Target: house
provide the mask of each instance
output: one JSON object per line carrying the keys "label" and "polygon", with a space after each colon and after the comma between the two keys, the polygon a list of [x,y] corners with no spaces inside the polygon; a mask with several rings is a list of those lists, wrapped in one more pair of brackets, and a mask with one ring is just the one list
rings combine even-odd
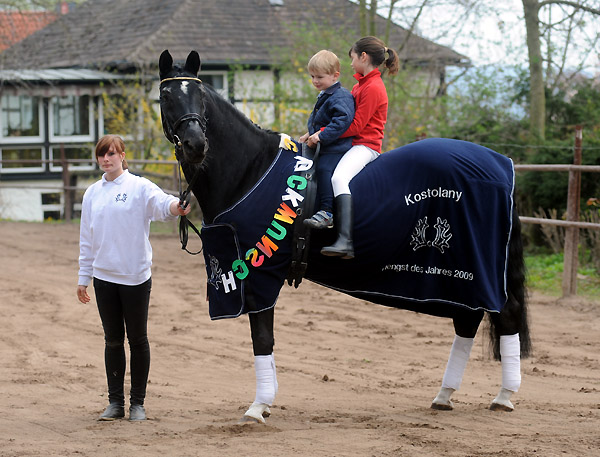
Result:
{"label": "house", "polygon": [[[0,54],[0,217],[40,220],[49,215],[62,217],[64,196],[60,191],[62,166],[54,162],[34,163],[25,159],[54,160],[62,155],[69,159],[91,160],[93,145],[105,130],[105,94],[119,92],[119,81],[130,79],[140,80],[153,100],[158,99],[157,63],[159,54],[167,48],[177,60],[184,60],[191,49],[198,50],[202,60],[201,78],[215,88],[261,125],[269,125],[281,115],[274,100],[277,85],[286,85],[299,75],[281,73],[276,66],[281,57],[274,50],[301,44],[302,37],[292,32],[307,24],[316,25],[315,30],[358,30],[358,5],[347,0],[150,0],[88,0]],[[465,56],[413,34],[398,26],[392,26],[389,43],[403,44],[400,57],[404,64],[423,69],[424,74],[436,81],[443,80],[446,66],[466,66],[470,63]],[[33,183],[49,187],[48,191],[30,189],[26,212],[23,203],[24,188]],[[81,169],[94,168],[93,160],[76,165]],[[384,30],[386,20],[378,15],[376,19],[380,30]]]}
{"label": "house", "polygon": [[57,19],[58,15],[52,12],[42,11],[0,11],[0,52],[1,52]]}

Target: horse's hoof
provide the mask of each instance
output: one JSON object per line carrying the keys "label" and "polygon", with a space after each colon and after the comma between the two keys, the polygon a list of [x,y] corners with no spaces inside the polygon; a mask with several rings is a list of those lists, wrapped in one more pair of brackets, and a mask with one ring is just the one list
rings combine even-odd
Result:
{"label": "horse's hoof", "polygon": [[495,411],[500,411],[511,412],[515,409],[514,408],[513,404],[509,401],[508,400],[508,404],[502,403],[493,402],[490,406],[490,410]]}
{"label": "horse's hoof", "polygon": [[270,416],[270,409],[268,405],[260,403],[253,403],[244,415],[244,416],[240,421],[241,424],[249,423],[258,423],[265,424],[266,422],[264,418]]}
{"label": "horse's hoof", "polygon": [[442,387],[437,395],[434,399],[431,405],[431,409],[438,410],[454,410],[454,405],[450,398],[455,391],[455,389],[446,387]]}
{"label": "horse's hoof", "polygon": [[495,411],[503,411],[510,412],[514,410],[514,406],[510,400],[511,396],[514,392],[505,388],[501,388],[500,392],[492,402],[490,406],[490,410]]}
{"label": "horse's hoof", "polygon": [[442,410],[447,411],[452,410],[454,409],[453,404],[450,400],[449,403],[438,403],[434,402],[432,403],[430,408],[436,410]]}
{"label": "horse's hoof", "polygon": [[266,424],[266,422],[263,417],[258,418],[245,415],[238,421],[238,425],[255,424]]}

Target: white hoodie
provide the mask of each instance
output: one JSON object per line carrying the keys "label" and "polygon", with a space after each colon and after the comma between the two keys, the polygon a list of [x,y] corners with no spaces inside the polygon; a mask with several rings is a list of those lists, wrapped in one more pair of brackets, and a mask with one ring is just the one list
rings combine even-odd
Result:
{"label": "white hoodie", "polygon": [[107,181],[104,174],[101,180],[90,186],[86,191],[83,198],[80,229],[79,285],[88,286],[93,277],[115,283],[127,285],[139,285],[151,277],[152,250],[149,240],[150,221],[176,218],[170,212],[170,204],[178,198],[166,193],[148,179],[131,174],[125,169],[122,174],[113,181]]}

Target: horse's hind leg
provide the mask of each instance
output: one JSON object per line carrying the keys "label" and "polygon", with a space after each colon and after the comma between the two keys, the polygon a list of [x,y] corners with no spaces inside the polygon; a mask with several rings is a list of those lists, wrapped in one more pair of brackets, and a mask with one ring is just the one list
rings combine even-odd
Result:
{"label": "horse's hind leg", "polygon": [[510,400],[511,395],[519,389],[521,383],[520,360],[530,355],[531,349],[531,344],[528,321],[527,298],[525,283],[525,266],[524,262],[520,220],[515,208],[513,212],[513,232],[510,239],[507,274],[507,289],[508,299],[500,313],[490,313],[490,334],[492,338],[495,358],[501,360],[502,370],[502,386],[498,395],[491,404],[490,409],[497,410],[512,411],[514,407]]}
{"label": "horse's hind leg", "polygon": [[495,315],[491,316],[493,324],[499,333],[499,346],[502,371],[502,385],[499,393],[490,405],[490,410],[513,411],[514,407],[510,399],[513,393],[517,392],[521,383],[521,368],[520,364],[521,354],[521,345],[518,330],[510,316],[500,313],[500,315]]}
{"label": "horse's hind leg", "polygon": [[444,410],[453,410],[453,404],[450,398],[453,393],[460,388],[464,372],[468,362],[476,333],[483,316],[483,311],[465,311],[456,315],[453,320],[455,331],[455,335],[445,372],[443,377],[441,389],[431,404],[431,409]]}
{"label": "horse's hind leg", "polygon": [[274,399],[278,389],[275,364],[273,352],[274,342],[274,330],[273,326],[274,318],[274,308],[257,313],[253,313],[249,314],[253,346],[256,383],[256,391],[255,400],[244,415],[244,420],[256,421],[261,423],[265,423],[264,417],[268,417],[270,414],[269,406],[273,404]]}

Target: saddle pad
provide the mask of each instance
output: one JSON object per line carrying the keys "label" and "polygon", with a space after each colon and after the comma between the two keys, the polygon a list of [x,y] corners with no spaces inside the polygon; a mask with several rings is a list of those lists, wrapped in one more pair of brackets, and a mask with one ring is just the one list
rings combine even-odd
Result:
{"label": "saddle pad", "polygon": [[506,301],[506,274],[507,252],[512,226],[514,171],[511,160],[487,148],[463,141],[444,139],[429,139],[410,144],[381,155],[352,180],[350,186],[353,198],[355,228],[354,233],[355,259],[349,260],[322,256],[319,252],[320,248],[335,241],[335,230],[313,231],[311,251],[306,277],[310,280],[369,301],[436,315],[449,315],[454,307],[500,311]]}

